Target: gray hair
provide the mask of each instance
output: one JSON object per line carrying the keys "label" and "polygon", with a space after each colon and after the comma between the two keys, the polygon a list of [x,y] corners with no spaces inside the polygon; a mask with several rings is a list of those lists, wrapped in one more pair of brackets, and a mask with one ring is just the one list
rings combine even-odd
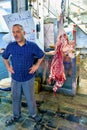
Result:
{"label": "gray hair", "polygon": [[18,26],[24,31],[24,29],[22,25],[20,24],[14,24],[13,27]]}

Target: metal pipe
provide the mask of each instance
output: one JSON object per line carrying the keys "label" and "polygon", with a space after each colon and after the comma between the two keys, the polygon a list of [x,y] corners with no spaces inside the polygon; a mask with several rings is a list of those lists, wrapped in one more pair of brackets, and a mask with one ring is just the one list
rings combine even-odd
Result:
{"label": "metal pipe", "polygon": [[11,0],[12,13],[19,12],[19,11],[28,10],[28,0]]}
{"label": "metal pipe", "polygon": [[13,13],[18,12],[18,0],[11,0],[11,12]]}

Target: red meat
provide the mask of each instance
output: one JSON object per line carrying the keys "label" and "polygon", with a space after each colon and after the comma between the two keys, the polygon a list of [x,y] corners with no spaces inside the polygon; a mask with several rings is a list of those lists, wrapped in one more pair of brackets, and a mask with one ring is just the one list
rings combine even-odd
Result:
{"label": "red meat", "polygon": [[63,51],[66,45],[67,47],[68,43],[68,38],[66,34],[64,33],[60,35],[59,35],[56,43],[55,52],[54,56],[52,60],[50,71],[50,73],[48,81],[49,85],[52,81],[55,81],[54,88],[53,86],[53,91],[56,92],[58,88],[62,87],[62,86],[64,83],[66,79],[64,71],[64,67],[63,62],[64,52]]}

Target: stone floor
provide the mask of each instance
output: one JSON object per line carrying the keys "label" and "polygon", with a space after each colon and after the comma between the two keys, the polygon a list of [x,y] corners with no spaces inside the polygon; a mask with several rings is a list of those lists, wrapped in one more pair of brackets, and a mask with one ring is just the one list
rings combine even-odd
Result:
{"label": "stone floor", "polygon": [[39,114],[42,118],[42,120],[41,122],[37,124],[31,119],[30,119],[28,115],[27,104],[26,104],[24,96],[23,95],[22,104],[22,115],[19,121],[15,123],[12,125],[6,127],[5,125],[5,121],[11,114],[11,92],[9,91],[0,91],[0,130],[87,130],[87,97],[85,94],[84,96],[82,95],[71,96],[60,94],[57,93],[56,97],[55,98],[52,92],[44,91],[40,92],[39,94],[35,94],[36,98],[37,105],[37,109]]}

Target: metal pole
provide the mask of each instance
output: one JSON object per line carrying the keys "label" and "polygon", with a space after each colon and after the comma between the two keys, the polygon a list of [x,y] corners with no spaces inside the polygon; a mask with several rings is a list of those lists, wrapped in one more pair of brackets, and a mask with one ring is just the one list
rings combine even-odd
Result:
{"label": "metal pole", "polygon": [[11,0],[12,13],[18,12],[21,11],[28,10],[28,0]]}
{"label": "metal pole", "polygon": [[11,12],[13,13],[18,12],[18,0],[11,0],[11,10],[12,8]]}
{"label": "metal pole", "polygon": [[25,0],[25,10],[28,10],[28,0]]}

